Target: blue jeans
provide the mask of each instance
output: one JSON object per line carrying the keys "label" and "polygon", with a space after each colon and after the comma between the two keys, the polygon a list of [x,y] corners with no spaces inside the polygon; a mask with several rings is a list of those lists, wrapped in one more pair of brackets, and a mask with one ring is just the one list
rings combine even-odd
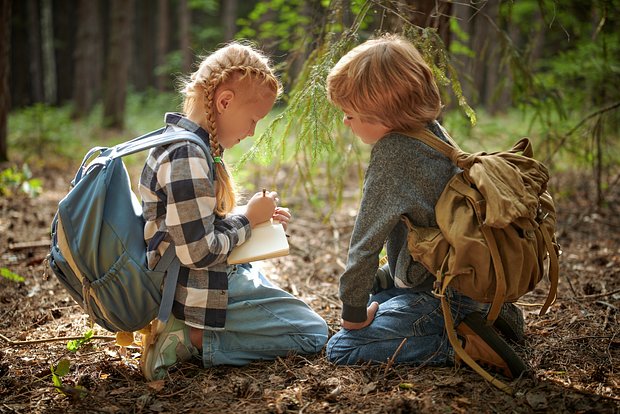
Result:
{"label": "blue jeans", "polygon": [[279,356],[285,356],[290,353],[311,354],[320,352],[327,341],[328,330],[326,322],[306,304],[273,284],[257,270],[246,264],[237,266],[229,275],[228,302],[226,321],[224,330],[205,330],[203,334],[202,360],[205,367],[225,364],[240,366],[259,360],[272,360]]}
{"label": "blue jeans", "polygon": [[[342,329],[329,339],[326,353],[329,360],[334,363],[344,365],[352,365],[362,362],[384,363],[393,356],[403,340],[407,340],[397,355],[394,362],[418,365],[445,366],[454,365],[454,351],[449,342],[445,330],[440,300],[429,292],[414,292],[410,289],[392,288],[375,294],[370,300],[379,302],[379,308],[372,323],[361,330],[350,330]],[[486,311],[488,306],[452,291],[449,298],[455,325],[459,323],[468,313],[475,311]]]}

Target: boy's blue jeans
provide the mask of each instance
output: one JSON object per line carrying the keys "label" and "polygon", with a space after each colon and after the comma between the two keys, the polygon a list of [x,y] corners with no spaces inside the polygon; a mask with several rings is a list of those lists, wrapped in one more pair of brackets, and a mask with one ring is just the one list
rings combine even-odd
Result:
{"label": "boy's blue jeans", "polygon": [[[351,365],[363,362],[386,363],[394,354],[405,337],[407,340],[397,355],[394,362],[434,366],[448,366],[454,364],[454,351],[449,343],[445,330],[440,300],[428,292],[415,292],[410,289],[392,288],[375,294],[370,300],[379,302],[379,308],[372,323],[361,330],[348,330],[342,329],[329,339],[326,353],[329,360],[334,363],[344,365]],[[475,311],[486,311],[488,306],[452,291],[449,298],[455,325],[459,323],[468,313]]]}
{"label": "boy's blue jeans", "polygon": [[236,266],[229,276],[227,317],[224,330],[213,331],[205,330],[203,336],[202,360],[205,367],[225,364],[240,366],[259,360],[272,360],[279,356],[285,356],[290,353],[311,354],[320,352],[327,341],[328,329],[325,321],[306,304],[273,284],[255,268],[247,264]]}

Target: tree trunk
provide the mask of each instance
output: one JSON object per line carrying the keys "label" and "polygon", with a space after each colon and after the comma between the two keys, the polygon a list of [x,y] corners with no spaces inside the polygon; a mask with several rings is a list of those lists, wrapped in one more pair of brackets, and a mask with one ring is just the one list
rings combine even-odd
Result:
{"label": "tree trunk", "polygon": [[150,11],[152,0],[137,0],[135,10],[135,31],[133,34],[134,40],[133,61],[130,69],[131,79],[131,83],[136,91],[143,91],[156,85],[155,70],[157,63],[157,42],[152,41],[157,37],[157,15]]}
{"label": "tree trunk", "polygon": [[49,104],[57,104],[57,86],[56,63],[54,47],[53,17],[51,0],[41,0],[41,43],[43,55],[43,79],[45,102]]}
{"label": "tree trunk", "polygon": [[222,13],[223,33],[224,41],[227,42],[234,39],[235,34],[237,33],[237,29],[236,22],[238,10],[238,0],[222,0],[220,3]]}
{"label": "tree trunk", "polygon": [[8,130],[7,126],[8,114],[10,107],[10,90],[9,86],[10,64],[10,54],[11,14],[11,0],[0,0],[0,93],[0,162],[4,162],[8,160],[8,149],[7,140]]}
{"label": "tree trunk", "polygon": [[74,98],[73,93],[73,82],[75,75],[74,53],[76,48],[76,39],[78,24],[76,1],[74,0],[70,2],[66,1],[53,1],[52,6],[54,43],[55,65],[55,72],[61,75],[56,78],[56,103],[59,105],[73,103]]}
{"label": "tree trunk", "polygon": [[133,0],[111,0],[111,7],[109,41],[109,49],[105,66],[104,101],[104,116],[103,123],[104,127],[122,129],[124,125],[124,116],[128,79],[128,74],[131,56],[132,32],[131,28],[133,18],[134,4]]}
{"label": "tree trunk", "polygon": [[99,2],[91,0],[78,0],[77,8],[78,22],[76,41],[76,46],[74,54],[75,73],[73,81],[74,111],[73,116],[79,118],[88,115],[92,109],[100,93],[102,80],[101,59],[103,52],[99,19]]}
{"label": "tree trunk", "polygon": [[182,74],[187,74],[191,71],[193,56],[191,46],[191,33],[190,29],[191,21],[191,15],[187,0],[179,0],[179,7],[178,15],[179,19],[179,45],[182,57],[181,70]]}
{"label": "tree trunk", "polygon": [[[287,61],[287,78],[294,82],[302,71],[305,64],[313,50],[315,50],[319,47],[318,42],[325,23],[323,20],[324,10],[320,0],[308,0],[299,5],[298,13],[306,19],[307,23],[304,23],[303,32],[303,45],[290,52]],[[351,27],[353,20],[353,16],[351,9],[350,0],[344,0],[341,2],[343,27]]]}
{"label": "tree trunk", "polygon": [[472,31],[470,35],[470,48],[474,53],[474,57],[469,71],[472,75],[473,81],[473,90],[477,92],[474,98],[474,102],[478,104],[485,105],[486,90],[485,92],[487,69],[488,65],[486,61],[489,47],[489,40],[494,38],[492,30],[488,21],[483,15],[484,11],[476,12],[474,17],[472,17]]}
{"label": "tree trunk", "polygon": [[170,25],[169,24],[169,0],[159,0],[158,5],[158,25],[156,33],[157,43],[156,64],[155,68],[157,72],[156,81],[157,89],[164,92],[167,88],[169,81],[169,75],[160,69],[166,64],[166,56],[168,52],[169,46]]}
{"label": "tree trunk", "polygon": [[444,44],[447,50],[449,47],[450,37],[449,22],[451,10],[451,3],[446,1],[428,0],[405,0],[407,14],[410,18],[413,24],[422,27],[431,27],[436,29]]}
{"label": "tree trunk", "polygon": [[37,0],[28,0],[28,6],[27,10],[29,31],[28,29],[28,53],[30,57],[29,70],[30,83],[31,87],[31,100],[28,102],[41,102],[44,100],[43,83],[43,74],[41,54],[41,42],[39,8]]}
{"label": "tree trunk", "polygon": [[[500,96],[499,89],[501,86],[499,82],[500,76],[500,47],[497,41],[490,39],[497,39],[501,34],[497,32],[497,27],[500,27],[499,16],[499,2],[489,2],[484,10],[485,15],[482,22],[489,28],[490,32],[486,39],[487,43],[486,56],[482,57],[484,64],[484,69],[487,74],[485,80],[483,101],[491,114],[495,114],[504,107],[503,103],[499,101],[497,97]],[[488,20],[490,20],[496,23],[496,27],[492,27]]]}
{"label": "tree trunk", "polygon": [[387,16],[387,21],[388,29],[396,32],[403,27],[403,17],[409,22],[416,26],[424,28],[429,27],[437,29],[438,33],[447,49],[449,47],[450,37],[450,33],[449,22],[451,10],[451,2],[443,0],[401,0],[395,5],[396,9],[392,13]]}
{"label": "tree trunk", "polygon": [[[464,54],[457,54],[456,56],[452,56],[454,63],[459,75],[459,80],[461,83],[463,96],[471,103],[472,97],[474,94],[475,89],[472,83],[472,70],[475,57],[471,57]],[[472,19],[472,9],[470,5],[458,2],[456,2],[453,7],[453,16],[459,26],[460,30],[467,34],[471,34],[472,26],[471,17]],[[460,40],[466,47],[471,48],[471,45],[463,39],[464,40]],[[457,107],[454,103],[451,107]]]}

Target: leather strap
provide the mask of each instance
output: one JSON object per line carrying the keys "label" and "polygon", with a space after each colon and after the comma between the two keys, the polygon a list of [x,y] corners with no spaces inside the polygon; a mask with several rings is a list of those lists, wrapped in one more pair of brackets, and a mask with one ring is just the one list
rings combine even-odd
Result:
{"label": "leather strap", "polygon": [[544,315],[551,305],[556,301],[557,291],[559,280],[559,259],[554,245],[547,229],[541,225],[540,229],[549,255],[549,279],[551,284],[546,301],[540,311],[539,315]]}
{"label": "leather strap", "polygon": [[510,386],[494,377],[490,374],[469,356],[463,348],[460,341],[457,336],[448,301],[445,295],[440,298],[444,318],[445,328],[450,342],[456,354],[463,361],[486,380],[501,390],[510,395],[513,395],[513,390]]}
{"label": "leather strap", "polygon": [[490,228],[481,224],[480,228],[485,238],[490,251],[495,272],[496,288],[495,294],[490,308],[487,313],[487,321],[491,324],[496,320],[501,310],[501,308],[504,302],[507,287],[505,274],[503,264],[501,260],[501,256],[498,249],[496,240]]}

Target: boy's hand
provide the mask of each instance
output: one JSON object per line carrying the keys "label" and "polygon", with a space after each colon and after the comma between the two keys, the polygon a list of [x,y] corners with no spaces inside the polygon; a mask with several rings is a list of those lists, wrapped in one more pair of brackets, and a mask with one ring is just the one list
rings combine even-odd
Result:
{"label": "boy's hand", "polygon": [[367,309],[367,317],[366,321],[362,322],[351,322],[342,320],[341,325],[343,329],[350,330],[358,330],[364,328],[372,323],[379,306],[378,302],[372,302]]}
{"label": "boy's hand", "polygon": [[250,222],[250,226],[253,228],[258,224],[268,221],[274,215],[278,200],[276,192],[270,192],[258,192],[249,200],[245,214]]}

